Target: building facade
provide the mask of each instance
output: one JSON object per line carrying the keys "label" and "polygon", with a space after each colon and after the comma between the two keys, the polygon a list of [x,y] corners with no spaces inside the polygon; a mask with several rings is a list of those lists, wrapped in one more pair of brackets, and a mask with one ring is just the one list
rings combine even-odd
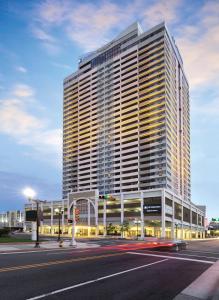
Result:
{"label": "building facade", "polygon": [[14,211],[0,212],[0,227],[15,228],[23,228],[24,224],[24,212],[19,210],[16,210]]}
{"label": "building facade", "polygon": [[[194,205],[191,201],[190,162],[190,119],[189,86],[184,72],[182,59],[175,43],[164,23],[158,25],[144,33],[139,24],[135,22],[116,38],[103,47],[81,58],[79,62],[78,70],[64,79],[63,151],[63,199],[62,204],[70,217],[72,201],[77,201],[78,206],[83,204],[87,211],[83,210],[83,219],[87,214],[87,234],[92,227],[90,219],[91,209],[97,234],[106,234],[108,226],[114,226],[116,233],[121,232],[124,223],[129,224],[128,234],[135,235],[138,230],[142,238],[146,235],[188,238],[202,236],[204,232],[204,210]],[[99,195],[113,195],[107,200],[100,200]],[[66,221],[63,215],[63,227]]]}

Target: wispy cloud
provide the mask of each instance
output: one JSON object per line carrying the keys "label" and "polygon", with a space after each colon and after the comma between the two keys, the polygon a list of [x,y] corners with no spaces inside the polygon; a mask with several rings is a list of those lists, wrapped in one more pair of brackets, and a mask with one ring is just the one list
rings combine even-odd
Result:
{"label": "wispy cloud", "polygon": [[26,85],[18,85],[14,88],[12,88],[12,96],[5,99],[0,99],[0,133],[7,135],[14,139],[19,144],[31,147],[34,156],[42,160],[55,163],[56,165],[60,164],[61,146],[61,129],[57,128],[50,128],[48,120],[42,117],[37,117],[32,111],[36,111],[37,102],[36,100],[32,101],[29,97],[33,97],[33,89]]}
{"label": "wispy cloud", "polygon": [[17,84],[12,90],[12,94],[16,97],[32,97],[34,94],[34,90],[29,86],[25,84]]}
{"label": "wispy cloud", "polygon": [[52,62],[51,64],[56,67],[66,69],[70,69],[68,70],[72,69],[72,67],[66,64],[59,63],[55,62]]}
{"label": "wispy cloud", "polygon": [[188,74],[190,84],[192,88],[194,88],[205,85],[206,86],[210,85],[212,86],[216,84],[218,87],[219,65],[219,14],[218,15],[219,7],[219,1],[207,1],[201,9],[196,11],[194,15],[194,22],[181,27],[179,31],[179,35],[177,42],[182,53],[184,58],[185,69]]}
{"label": "wispy cloud", "polygon": [[113,1],[105,1],[98,3],[92,2],[86,3],[75,3],[69,1],[55,0],[49,0],[38,5],[35,13],[38,26],[51,33],[54,28],[62,28],[63,32],[67,37],[86,51],[94,50],[104,44],[108,41],[128,25],[137,20],[140,20],[149,27],[152,23],[162,22],[164,18],[171,23],[176,18],[176,11],[181,1],[179,0],[161,0],[159,3],[155,2],[139,0],[135,0],[126,4]]}
{"label": "wispy cloud", "polygon": [[16,69],[17,71],[23,73],[27,73],[27,69],[22,66],[17,66]]}
{"label": "wispy cloud", "polygon": [[34,37],[40,40],[42,45],[46,50],[49,54],[56,54],[60,52],[60,47],[58,42],[56,38],[55,38],[50,34],[43,29],[43,28],[36,27],[36,25],[34,26],[32,26],[32,32]]}
{"label": "wispy cloud", "polygon": [[213,81],[217,81],[219,70],[219,17],[218,13],[219,9],[219,3],[215,0],[206,1],[199,5],[199,9],[195,9],[191,4],[186,7],[190,14],[186,21],[182,13],[182,8],[185,8],[186,0],[168,0],[152,1],[136,0],[126,4],[113,1],[74,3],[70,1],[56,0],[48,0],[39,4],[35,12],[36,16],[38,38],[47,42],[47,47],[54,47],[54,38],[51,33],[57,28],[61,29],[64,35],[86,51],[91,51],[104,44],[115,36],[116,34],[134,21],[139,20],[148,28],[165,20],[170,27],[176,23],[180,24],[176,33],[176,40],[183,55],[185,65],[185,69],[192,87],[208,84]]}
{"label": "wispy cloud", "polygon": [[182,3],[182,0],[161,0],[157,2],[156,2],[151,5],[147,6],[146,4],[144,11],[143,9],[143,23],[148,26],[154,26],[163,21],[167,22],[169,24],[172,22],[179,21],[180,14],[179,13],[179,9]]}

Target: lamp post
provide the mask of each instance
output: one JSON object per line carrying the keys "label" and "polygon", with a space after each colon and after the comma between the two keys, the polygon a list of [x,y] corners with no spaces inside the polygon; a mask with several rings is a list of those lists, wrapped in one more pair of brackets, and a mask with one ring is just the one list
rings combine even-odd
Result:
{"label": "lamp post", "polygon": [[58,237],[57,241],[60,242],[60,223],[61,217],[64,211],[63,208],[59,208],[61,207],[57,208],[56,207],[55,211],[58,215]]}
{"label": "lamp post", "polygon": [[36,204],[36,235],[35,248],[40,248],[39,239],[39,227],[40,223],[39,216],[39,205],[40,203],[44,203],[47,202],[42,200],[36,199],[33,198],[36,196],[36,192],[31,188],[25,188],[23,191],[23,193],[27,198],[30,201]]}

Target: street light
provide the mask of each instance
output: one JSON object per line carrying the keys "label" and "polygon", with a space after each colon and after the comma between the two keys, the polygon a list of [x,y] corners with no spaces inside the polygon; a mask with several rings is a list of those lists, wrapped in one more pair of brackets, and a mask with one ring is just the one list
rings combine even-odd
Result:
{"label": "street light", "polygon": [[64,209],[59,207],[60,208],[55,208],[55,211],[58,215],[58,237],[57,241],[60,242],[60,220],[62,215],[64,211]]}
{"label": "street light", "polygon": [[29,187],[27,187],[23,189],[23,193],[26,198],[27,196],[27,199],[31,201],[36,196],[36,192],[31,188]]}
{"label": "street light", "polygon": [[44,203],[47,201],[43,201],[38,199],[34,199],[35,195],[36,197],[36,192],[31,188],[30,187],[26,187],[23,191],[24,196],[27,197],[28,200],[35,203],[36,205],[36,210],[37,214],[36,219],[36,237],[35,248],[40,248],[39,239],[39,209],[39,205],[40,203]]}

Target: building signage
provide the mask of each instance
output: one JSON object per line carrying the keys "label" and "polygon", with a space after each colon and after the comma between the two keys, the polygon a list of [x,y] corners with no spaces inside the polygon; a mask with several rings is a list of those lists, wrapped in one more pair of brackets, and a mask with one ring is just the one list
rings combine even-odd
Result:
{"label": "building signage", "polygon": [[144,213],[147,214],[152,214],[150,215],[161,213],[161,205],[159,204],[154,204],[154,205],[152,204],[148,205],[150,204],[145,204],[143,208],[144,208]]}
{"label": "building signage", "polygon": [[37,211],[35,210],[30,210],[26,211],[26,219],[25,217],[26,221],[35,222],[36,222],[37,218]]}
{"label": "building signage", "polygon": [[212,218],[212,222],[219,222],[219,218]]}

